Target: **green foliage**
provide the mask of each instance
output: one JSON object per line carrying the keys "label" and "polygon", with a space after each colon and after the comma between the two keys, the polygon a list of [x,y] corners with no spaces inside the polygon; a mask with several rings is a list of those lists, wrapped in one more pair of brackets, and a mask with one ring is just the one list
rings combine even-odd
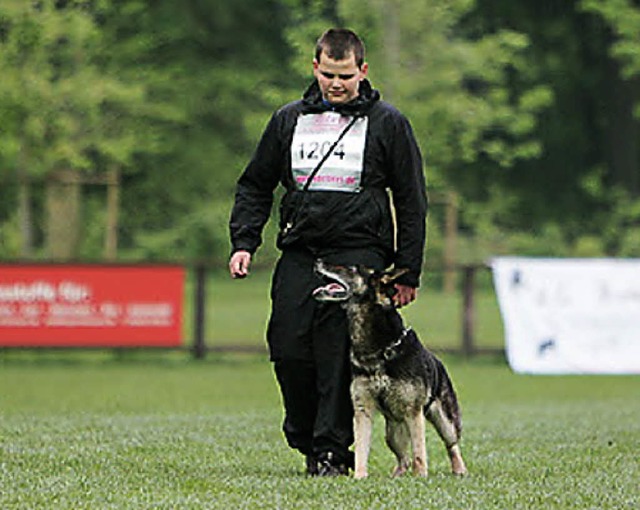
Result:
{"label": "green foliage", "polygon": [[[288,44],[293,54],[290,63],[292,73],[310,82],[313,78],[312,65],[315,49],[315,44],[319,36],[329,27],[334,25],[326,15],[325,4],[324,0],[313,0],[309,1],[299,0],[289,0],[288,3],[292,13],[291,23],[285,33]],[[298,80],[301,86],[305,86],[305,81]],[[302,91],[291,91],[299,96]]]}
{"label": "green foliage", "polygon": [[618,39],[611,46],[611,53],[624,64],[624,76],[629,78],[640,74],[640,40],[638,36],[638,28],[640,24],[640,7],[631,0],[581,0],[580,5],[583,10],[596,13],[603,17],[611,25]]}
{"label": "green foliage", "polygon": [[436,180],[454,183],[459,179],[453,173],[463,163],[472,163],[485,156],[503,166],[512,166],[516,159],[539,156],[541,145],[531,136],[536,124],[536,115],[551,103],[552,95],[549,87],[533,83],[521,91],[510,89],[510,76],[522,72],[526,65],[525,53],[530,42],[524,34],[504,29],[472,38],[459,28],[475,4],[469,0],[389,2],[373,2],[371,10],[361,9],[359,1],[345,0],[340,3],[342,17],[364,34],[368,44],[372,78],[396,105],[409,116],[425,152],[425,157],[430,174],[437,171]]}
{"label": "green foliage", "polygon": [[124,49],[116,62],[124,72],[133,77],[139,75],[141,61],[151,97],[160,98],[178,112],[177,122],[154,124],[160,154],[148,153],[138,154],[135,165],[141,176],[125,182],[123,205],[126,211],[136,212],[123,218],[122,229],[123,253],[145,258],[205,258],[226,259],[228,252],[227,230],[228,214],[236,180],[272,110],[281,104],[280,85],[287,80],[286,59],[278,60],[283,51],[279,27],[283,21],[274,1],[223,3],[195,1],[186,5],[174,2],[125,1],[111,11],[107,27],[115,45]]}
{"label": "green foliage", "polygon": [[19,225],[17,220],[17,216],[15,214],[8,217],[4,222],[0,224],[0,245],[1,249],[0,253],[6,257],[11,258],[18,258],[20,255],[20,246],[21,242]]}
{"label": "green foliage", "polygon": [[180,221],[176,227],[156,232],[146,232],[141,234],[136,243],[142,259],[164,259],[179,260],[192,259],[211,260],[212,254],[217,255],[216,261],[220,263],[224,262],[229,251],[228,240],[226,233],[231,202],[220,200],[192,212]]}
{"label": "green foliage", "polygon": [[[628,79],[640,76],[640,39],[638,35],[638,26],[640,26],[640,6],[631,0],[582,0],[580,6],[584,11],[596,13],[604,18],[613,30],[616,36],[615,41],[611,44],[610,53],[622,63],[622,75]],[[640,119],[640,103],[636,97],[635,117]]]}
{"label": "green foliage", "polygon": [[[257,137],[270,110],[276,107],[278,84],[287,76],[265,77],[264,69],[273,65],[282,51],[278,30],[272,30],[282,16],[272,1],[228,4],[193,1],[186,5],[165,1],[124,0],[117,2],[4,2],[0,8],[1,44],[6,51],[0,52],[0,115],[12,122],[4,122],[0,146],[0,177],[15,179],[46,175],[60,167],[99,173],[117,166],[126,177],[137,173],[142,177],[123,193],[121,248],[147,256],[149,243],[154,257],[181,256],[196,257],[212,247],[212,242],[204,242],[211,226],[205,215],[194,211],[219,198],[229,198],[240,167],[247,160],[251,145],[246,139]],[[101,244],[99,229],[89,228],[97,234],[85,238],[84,254],[99,253]],[[149,241],[136,247],[136,240],[156,237],[159,230],[165,231],[165,242]],[[247,37],[244,44],[234,38],[245,29],[261,38]],[[227,230],[216,226],[217,239]],[[156,195],[145,194],[145,189],[162,191]],[[158,254],[170,244],[174,248]]]}
{"label": "green foliage", "polygon": [[128,163],[134,151],[140,144],[126,123],[126,115],[143,102],[143,88],[138,84],[127,83],[107,72],[100,65],[101,56],[108,50],[103,46],[102,34],[91,13],[80,3],[69,2],[64,7],[53,1],[37,3],[10,1],[3,3],[0,12],[6,31],[0,54],[0,72],[3,78],[0,88],[0,108],[8,113],[11,121],[3,126],[4,149],[1,156],[7,168],[23,167],[33,175],[45,175],[56,169],[65,168],[93,170],[97,156],[122,164]]}

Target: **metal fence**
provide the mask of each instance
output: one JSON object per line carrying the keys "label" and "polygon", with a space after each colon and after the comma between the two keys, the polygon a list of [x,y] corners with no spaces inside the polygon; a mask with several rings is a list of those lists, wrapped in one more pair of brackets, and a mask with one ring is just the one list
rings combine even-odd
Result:
{"label": "metal fence", "polygon": [[[454,347],[435,346],[434,350],[448,352],[463,355],[469,357],[483,354],[500,355],[504,354],[504,347],[478,345],[477,339],[478,325],[479,321],[476,304],[476,296],[478,288],[478,276],[491,271],[487,265],[479,264],[469,264],[456,266],[448,269],[435,270],[441,275],[442,282],[446,283],[446,292],[460,292],[460,308],[458,317],[460,322],[460,338]],[[193,355],[196,359],[204,359],[208,352],[263,352],[266,348],[256,345],[244,345],[229,343],[222,345],[216,345],[212,339],[207,337],[205,325],[207,312],[210,308],[207,298],[208,273],[212,267],[205,264],[198,264],[193,267],[194,282],[193,289],[193,338],[191,348]]]}

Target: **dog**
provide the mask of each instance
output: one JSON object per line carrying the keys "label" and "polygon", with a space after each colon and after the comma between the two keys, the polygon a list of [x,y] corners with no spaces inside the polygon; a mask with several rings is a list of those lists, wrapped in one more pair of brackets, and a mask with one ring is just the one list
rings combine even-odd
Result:
{"label": "dog", "polygon": [[406,270],[379,272],[360,266],[337,266],[325,264],[320,259],[315,266],[316,273],[330,283],[316,288],[312,297],[320,302],[338,302],[346,309],[351,340],[350,355],[352,370],[351,394],[354,410],[355,464],[354,477],[358,479],[368,477],[367,468],[374,413],[376,409],[384,415],[386,426],[385,442],[398,460],[392,476],[400,476],[412,469],[415,475],[426,477],[428,472],[425,433],[425,418],[433,425],[446,447],[454,475],[465,475],[467,470],[461,454],[460,443],[462,425],[458,400],[448,373],[441,361],[423,346],[414,331],[404,326],[402,318],[393,303],[394,283]]}

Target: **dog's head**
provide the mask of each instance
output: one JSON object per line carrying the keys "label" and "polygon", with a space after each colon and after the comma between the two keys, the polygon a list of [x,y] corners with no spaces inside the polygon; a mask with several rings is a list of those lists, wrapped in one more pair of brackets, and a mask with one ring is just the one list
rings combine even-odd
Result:
{"label": "dog's head", "polygon": [[350,300],[355,300],[359,302],[370,302],[388,308],[393,308],[393,296],[396,292],[394,282],[409,270],[403,269],[381,272],[362,266],[340,266],[327,264],[320,260],[315,265],[315,271],[330,283],[321,286],[314,290],[313,295],[314,299],[323,302],[346,302]]}

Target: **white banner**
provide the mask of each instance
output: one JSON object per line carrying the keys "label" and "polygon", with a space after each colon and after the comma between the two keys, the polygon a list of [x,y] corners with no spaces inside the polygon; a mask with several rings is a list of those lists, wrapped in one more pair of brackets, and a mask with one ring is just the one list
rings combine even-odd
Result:
{"label": "white banner", "polygon": [[504,324],[508,362],[515,372],[546,374],[579,373],[640,374],[640,259],[551,259],[508,257],[492,259],[493,278]]}

